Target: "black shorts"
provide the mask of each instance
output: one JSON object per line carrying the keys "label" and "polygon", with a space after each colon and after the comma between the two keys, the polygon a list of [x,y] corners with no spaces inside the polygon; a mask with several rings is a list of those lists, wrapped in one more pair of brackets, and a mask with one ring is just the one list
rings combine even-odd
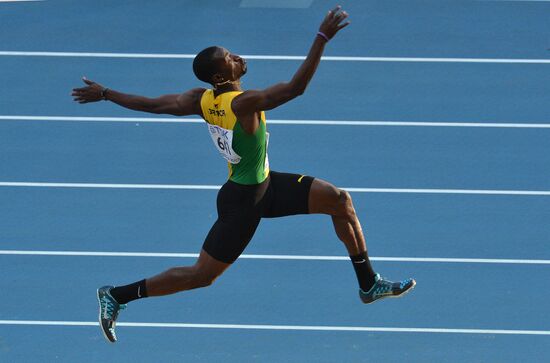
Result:
{"label": "black shorts", "polygon": [[309,214],[308,202],[310,189],[314,178],[308,176],[271,171],[269,176],[262,184],[252,185],[244,185],[229,181],[224,184],[218,193],[217,202],[218,218],[206,238],[203,248],[209,255],[220,261],[227,263],[233,263],[242,253],[252,238],[261,219],[262,218],[272,218],[300,214]]}

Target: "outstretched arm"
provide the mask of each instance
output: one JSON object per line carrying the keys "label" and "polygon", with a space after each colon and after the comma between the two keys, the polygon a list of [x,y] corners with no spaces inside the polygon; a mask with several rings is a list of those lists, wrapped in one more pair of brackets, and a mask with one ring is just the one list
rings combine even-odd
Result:
{"label": "outstretched arm", "polygon": [[335,36],[338,31],[350,24],[349,21],[344,22],[349,15],[339,6],[328,12],[320,27],[315,39],[305,60],[290,81],[277,84],[263,90],[253,90],[247,91],[235,98],[232,106],[234,111],[238,114],[245,115],[260,111],[269,110],[277,107],[291,100],[304,93],[307,86],[314,74],[318,65],[326,43]]}
{"label": "outstretched arm", "polygon": [[196,88],[181,94],[175,94],[165,95],[155,98],[150,98],[142,96],[125,94],[105,87],[84,77],[83,80],[86,85],[85,87],[73,89],[72,95],[75,101],[82,104],[104,100],[109,100],[123,107],[134,110],[158,114],[169,114],[178,116],[193,115],[200,115],[200,98],[205,89],[203,88]]}

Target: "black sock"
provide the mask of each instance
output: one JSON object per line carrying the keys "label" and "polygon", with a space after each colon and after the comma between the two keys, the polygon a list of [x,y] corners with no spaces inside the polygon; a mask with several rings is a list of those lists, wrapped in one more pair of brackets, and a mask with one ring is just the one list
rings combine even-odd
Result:
{"label": "black sock", "polygon": [[360,288],[364,291],[369,291],[375,282],[375,273],[370,263],[368,255],[366,251],[354,256],[350,256],[359,284]]}
{"label": "black sock", "polygon": [[113,288],[110,291],[111,296],[120,304],[125,304],[131,301],[147,297],[147,293],[146,288],[145,279],[128,285]]}

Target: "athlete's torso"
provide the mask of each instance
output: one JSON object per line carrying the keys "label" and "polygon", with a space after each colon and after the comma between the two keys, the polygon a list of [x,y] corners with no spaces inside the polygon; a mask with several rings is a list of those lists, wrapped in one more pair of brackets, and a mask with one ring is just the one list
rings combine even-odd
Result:
{"label": "athlete's torso", "polygon": [[264,111],[260,113],[260,125],[254,134],[249,134],[245,132],[231,107],[231,103],[235,97],[242,93],[242,91],[225,92],[215,97],[213,90],[209,89],[203,93],[200,103],[203,117],[208,124],[208,129],[215,146],[223,157],[228,161],[229,173],[229,179],[240,184],[258,184],[264,181],[269,174],[269,165],[267,151],[269,135],[266,130],[266,123]]}

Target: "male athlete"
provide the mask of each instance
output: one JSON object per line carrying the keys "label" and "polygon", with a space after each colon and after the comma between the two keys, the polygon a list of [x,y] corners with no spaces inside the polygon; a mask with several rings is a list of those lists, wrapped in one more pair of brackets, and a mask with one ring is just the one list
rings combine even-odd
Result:
{"label": "male athlete", "polygon": [[178,116],[199,115],[205,120],[215,146],[229,164],[229,179],[220,189],[217,199],[218,218],[206,238],[197,261],[191,266],[172,268],[155,276],[124,286],[105,286],[98,289],[100,327],[109,342],[116,342],[115,325],[119,312],[128,302],[145,297],[160,296],[211,285],[241,254],[251,239],[261,219],[300,214],[319,213],[330,215],[337,235],[346,247],[358,278],[360,299],[367,304],[386,297],[397,297],[411,290],[415,285],[413,278],[398,282],[390,282],[374,272],[368,257],[364,236],[349,194],[325,181],[308,176],[270,171],[267,153],[268,136],[264,111],[275,108],[303,94],[317,67],[326,44],[340,30],[349,25],[347,13],[338,6],[327,14],[320,27],[306,59],[289,82],[278,83],[263,90],[241,90],[240,79],[248,69],[245,60],[221,47],[209,47],[200,52],[193,61],[193,70],[198,79],[211,85],[213,89],[195,88],[181,94],[164,95],[157,98],[149,98],[121,93],[84,78],[85,87],[74,89],[72,95],[77,102],[84,103],[107,100],[129,109],[159,114],[169,114]]}

